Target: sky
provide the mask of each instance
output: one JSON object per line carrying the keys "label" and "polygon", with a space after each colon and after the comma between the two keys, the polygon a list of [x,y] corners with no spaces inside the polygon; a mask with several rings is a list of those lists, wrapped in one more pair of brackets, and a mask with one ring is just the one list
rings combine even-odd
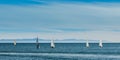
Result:
{"label": "sky", "polygon": [[0,0],[0,39],[17,39],[34,38],[38,36],[39,38],[44,39],[60,39],[58,40],[67,39],[78,39],[97,40],[107,40],[110,42],[120,42],[120,0]]}

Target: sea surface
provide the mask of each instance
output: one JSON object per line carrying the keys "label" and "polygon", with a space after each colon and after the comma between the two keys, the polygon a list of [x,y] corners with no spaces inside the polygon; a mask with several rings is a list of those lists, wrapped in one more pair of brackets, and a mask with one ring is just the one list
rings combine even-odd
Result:
{"label": "sea surface", "polygon": [[15,47],[13,43],[0,43],[0,60],[120,60],[120,43],[103,43],[103,47],[101,49],[98,45],[98,43],[90,43],[90,47],[88,48],[87,48],[85,43],[55,43],[55,48],[51,48],[49,43],[42,43],[40,44],[40,48],[38,49],[36,48],[36,44],[34,43],[17,43],[17,44]]}

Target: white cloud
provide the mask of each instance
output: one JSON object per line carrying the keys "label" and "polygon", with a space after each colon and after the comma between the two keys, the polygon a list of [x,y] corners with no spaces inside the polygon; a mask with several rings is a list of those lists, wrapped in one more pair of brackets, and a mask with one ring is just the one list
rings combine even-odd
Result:
{"label": "white cloud", "polygon": [[0,34],[0,39],[6,39],[6,37],[9,39],[19,39],[32,38],[36,38],[37,36],[42,39],[61,39],[59,40],[66,39],[81,39],[96,40],[101,40],[106,41],[107,40],[109,42],[120,42],[120,38],[119,35],[120,37],[120,32],[116,32],[106,31],[90,31],[86,32],[72,32],[58,33],[4,33]]}

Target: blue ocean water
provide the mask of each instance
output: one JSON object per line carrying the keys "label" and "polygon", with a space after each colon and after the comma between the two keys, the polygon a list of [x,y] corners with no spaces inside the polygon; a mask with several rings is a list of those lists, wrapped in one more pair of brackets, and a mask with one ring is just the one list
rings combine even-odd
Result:
{"label": "blue ocean water", "polygon": [[98,43],[90,43],[90,47],[88,48],[86,48],[86,44],[84,43],[57,43],[55,44],[55,48],[51,48],[49,43],[42,43],[40,44],[40,48],[38,49],[36,48],[36,44],[34,43],[17,43],[17,45],[15,46],[11,43],[0,43],[0,60],[120,60],[120,44],[118,43],[103,43],[103,47],[101,49],[98,45]]}

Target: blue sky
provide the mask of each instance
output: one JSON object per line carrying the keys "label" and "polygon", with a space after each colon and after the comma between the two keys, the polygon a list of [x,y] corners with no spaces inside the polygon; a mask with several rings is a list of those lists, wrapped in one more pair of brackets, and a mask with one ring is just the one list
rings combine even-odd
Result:
{"label": "blue sky", "polygon": [[37,36],[37,34],[40,38],[47,39],[53,38],[58,39],[65,39],[69,38],[73,39],[88,39],[99,40],[99,39],[112,41],[113,42],[115,41],[120,42],[120,23],[120,1],[118,0],[3,0],[1,1],[0,2],[0,35],[1,39],[9,38],[13,39],[13,38],[17,39],[18,38],[32,38]]}

